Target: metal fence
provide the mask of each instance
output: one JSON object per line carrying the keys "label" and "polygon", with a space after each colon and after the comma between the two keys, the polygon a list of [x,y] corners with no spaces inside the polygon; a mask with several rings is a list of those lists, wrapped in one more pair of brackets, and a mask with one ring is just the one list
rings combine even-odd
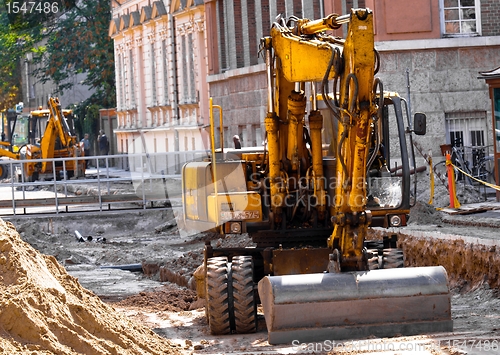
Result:
{"label": "metal fence", "polygon": [[0,164],[8,168],[8,176],[0,182],[0,215],[43,214],[54,214],[74,212],[101,211],[114,211],[120,209],[142,209],[163,206],[170,206],[172,202],[180,198],[181,185],[180,176],[182,165],[189,161],[198,161],[207,158],[207,151],[191,151],[187,152],[149,153],[109,155],[103,156],[79,157],[78,160],[85,160],[87,165],[85,176],[68,179],[67,173],[56,174],[56,165],[66,166],[67,162],[77,158],[62,158],[30,160],[30,162],[40,163],[45,162],[52,165],[53,175],[33,182],[27,180],[22,172],[24,160],[0,160]]}

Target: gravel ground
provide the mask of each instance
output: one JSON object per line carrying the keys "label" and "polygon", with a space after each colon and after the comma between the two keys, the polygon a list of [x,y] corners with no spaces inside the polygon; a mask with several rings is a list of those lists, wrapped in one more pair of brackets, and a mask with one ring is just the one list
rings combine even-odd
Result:
{"label": "gravel ground", "polygon": [[[259,331],[254,335],[213,337],[208,332],[202,303],[196,301],[192,273],[202,262],[202,251],[205,240],[211,240],[213,245],[226,246],[250,246],[251,242],[245,235],[220,237],[212,234],[196,234],[187,236],[179,231],[175,218],[175,209],[143,210],[138,212],[94,214],[53,217],[21,218],[9,218],[25,241],[44,254],[53,256],[83,285],[120,312],[152,329],[158,334],[177,343],[184,353],[249,353],[286,352],[297,353],[297,348],[269,346],[262,313],[259,318]],[[466,281],[467,275],[456,275],[458,281],[462,276],[468,286],[454,282],[452,309],[455,330],[453,334],[426,336],[424,341],[434,346],[434,353],[462,354],[463,346],[453,346],[453,340],[482,341],[500,339],[500,301],[496,296],[499,290],[477,279]],[[416,204],[411,213],[409,226],[404,229],[406,233],[437,231],[441,233],[498,240],[500,236],[495,218],[485,218],[481,225],[476,225],[481,219],[480,214],[456,217],[436,210],[448,206],[449,198],[445,189],[440,182],[436,182],[433,206],[429,205],[429,174],[423,173],[418,176],[419,184]],[[483,197],[472,189],[464,189],[458,196],[462,203],[482,202]],[[484,349],[468,349],[465,345],[466,354],[495,353]],[[412,341],[423,341],[421,336],[392,339],[397,342]],[[141,266],[143,272],[121,270],[121,266]],[[81,234],[85,241],[78,241],[75,230]],[[492,253],[497,256],[499,248]]]}

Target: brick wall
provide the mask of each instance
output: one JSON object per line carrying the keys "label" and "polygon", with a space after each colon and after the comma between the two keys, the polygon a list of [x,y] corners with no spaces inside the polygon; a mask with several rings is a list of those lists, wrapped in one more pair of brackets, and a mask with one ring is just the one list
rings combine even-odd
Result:
{"label": "brick wall", "polygon": [[[217,7],[219,23],[218,26],[218,40],[219,58],[220,68],[227,68],[228,66],[226,52],[226,44],[225,31],[224,31],[226,20],[225,22],[224,9],[222,3],[218,1]],[[219,68],[215,68],[215,72],[217,73],[219,72]]]}
{"label": "brick wall", "polygon": [[500,35],[500,2],[497,0],[481,0],[481,13],[482,35],[485,36],[493,36]]}

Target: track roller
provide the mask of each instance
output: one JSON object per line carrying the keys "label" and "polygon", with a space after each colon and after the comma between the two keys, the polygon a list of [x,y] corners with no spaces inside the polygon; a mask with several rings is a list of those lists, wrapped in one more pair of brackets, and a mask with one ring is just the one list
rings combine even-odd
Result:
{"label": "track roller", "polygon": [[395,268],[403,268],[404,266],[404,254],[402,249],[396,248],[389,248],[387,249],[383,249],[382,262],[382,268],[386,269]]}

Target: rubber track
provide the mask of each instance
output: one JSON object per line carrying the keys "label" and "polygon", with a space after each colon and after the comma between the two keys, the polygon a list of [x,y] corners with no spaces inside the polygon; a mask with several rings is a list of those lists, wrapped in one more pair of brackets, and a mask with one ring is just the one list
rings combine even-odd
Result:
{"label": "rubber track", "polygon": [[253,270],[252,256],[237,256],[232,258],[233,297],[234,303],[235,332],[240,334],[256,332],[257,326],[256,306],[254,293]]}
{"label": "rubber track", "polygon": [[227,257],[214,257],[207,260],[206,275],[206,289],[208,321],[211,334],[215,335],[230,334],[231,330],[230,328],[228,304],[228,287],[227,283],[228,279],[228,272],[227,267],[228,262]]}

